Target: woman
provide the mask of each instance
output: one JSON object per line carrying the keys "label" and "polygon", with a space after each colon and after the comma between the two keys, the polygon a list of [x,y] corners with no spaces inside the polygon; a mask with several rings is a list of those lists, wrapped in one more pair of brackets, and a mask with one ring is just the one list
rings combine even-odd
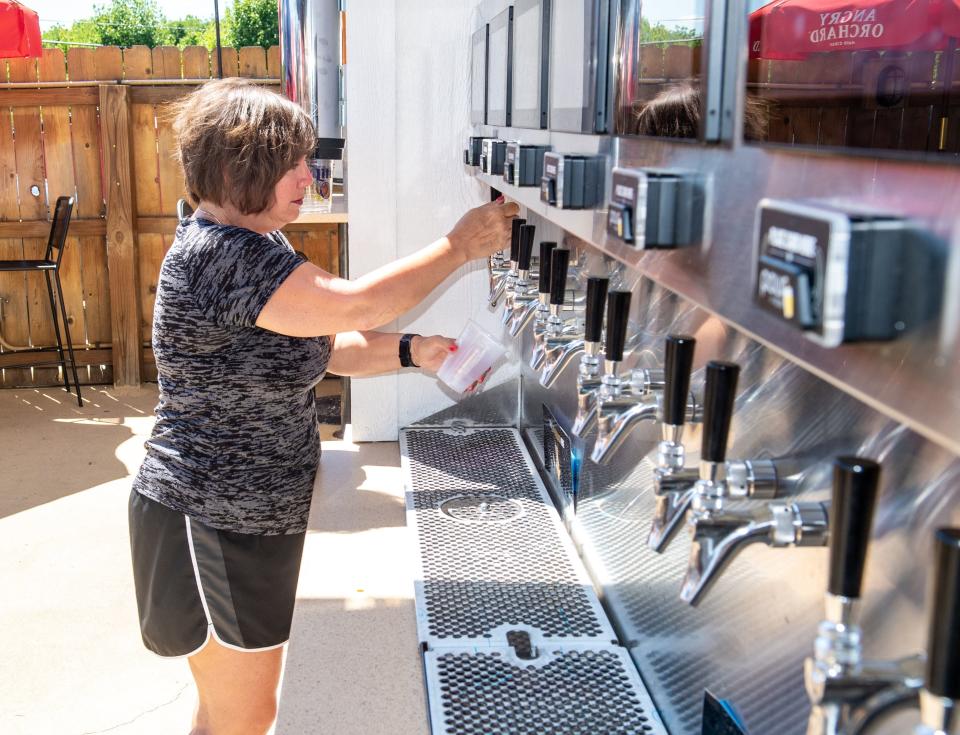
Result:
{"label": "woman", "polygon": [[313,389],[327,370],[340,375],[370,375],[412,365],[434,372],[454,345],[451,339],[372,332],[416,305],[459,266],[505,245],[517,205],[496,202],[469,211],[446,236],[411,255],[353,282],[337,278],[300,258],[278,230],[296,218],[311,176],[305,161],[314,144],[314,128],[301,108],[247,80],[227,79],[206,84],[181,103],[174,128],[189,195],[199,204],[193,218],[182,221],[160,271],[154,317],[153,344],[161,388],[156,423],[129,501],[131,549],[144,645],[161,656],[187,656],[200,696],[192,732],[223,735],[265,733],[274,721],[282,648],[288,636],[313,484],[320,452]]}

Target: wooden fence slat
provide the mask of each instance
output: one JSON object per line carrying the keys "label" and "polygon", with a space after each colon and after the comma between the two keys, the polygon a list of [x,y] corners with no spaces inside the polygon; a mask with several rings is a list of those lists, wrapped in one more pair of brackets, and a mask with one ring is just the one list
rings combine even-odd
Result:
{"label": "wooden fence slat", "polygon": [[136,210],[135,196],[131,179],[132,164],[130,146],[130,106],[127,86],[101,86],[101,122],[103,139],[113,142],[104,149],[104,168],[107,185],[107,243],[112,310],[113,338],[113,365],[115,386],[139,385],[141,381],[141,348],[139,335],[140,309],[137,288],[137,262],[133,215]]}
{"label": "wooden fence slat", "polygon": [[[158,216],[164,214],[161,202],[160,176],[156,117],[158,108],[152,103],[135,102],[131,106],[131,123],[133,182],[137,205],[137,214],[141,216]],[[138,298],[141,310],[139,327],[141,340],[146,343],[150,340],[152,331],[152,319],[157,280],[164,251],[164,242],[162,236],[155,234],[137,233],[138,255],[136,264],[138,275]],[[163,52],[159,51],[155,54],[148,47],[134,47],[126,51],[128,57],[132,55],[139,79],[153,79],[156,72],[157,63],[164,64]]]}
{"label": "wooden fence slat", "polygon": [[178,79],[182,78],[181,54],[180,49],[174,46],[159,46],[152,49],[153,59],[153,77],[159,79]]}
{"label": "wooden fence slat", "polygon": [[[237,49],[230,47],[221,47],[222,54],[223,74],[224,77],[231,77],[239,75],[239,59]],[[212,65],[214,74],[216,74],[216,53],[212,53]]]}
{"label": "wooden fence slat", "polygon": [[[85,309],[86,341],[92,345],[109,344],[112,338],[109,284],[105,232],[105,204],[102,171],[100,129],[98,113],[99,89],[97,93],[97,106],[74,105],[71,110],[71,131],[77,198],[74,214],[75,219],[94,218],[104,229],[102,234],[80,237],[81,277]],[[93,48],[70,48],[67,53],[67,67],[69,78],[75,81],[96,80],[96,59]],[[74,231],[79,231],[80,222],[76,221],[71,225]]]}
{"label": "wooden fence slat", "polygon": [[105,46],[94,49],[95,79],[103,81],[121,81],[123,77],[123,59],[120,47]]}
{"label": "wooden fence slat", "polygon": [[[0,272],[0,304],[2,311],[0,322],[0,332],[7,343],[17,347],[29,347],[29,320],[26,295],[26,279],[24,273]],[[19,207],[17,199],[16,172],[17,168],[10,108],[2,108],[0,119],[0,174],[3,184],[0,188],[0,220],[19,221]],[[0,259],[24,259],[23,238],[0,239]]]}
{"label": "wooden fence slat", "polygon": [[[157,214],[175,214],[177,200],[185,195],[183,177],[179,163],[175,158],[176,146],[172,114],[169,104],[159,104],[155,107],[157,125],[158,153],[159,210]],[[152,337],[153,314],[160,271],[163,259],[173,242],[173,235],[144,236],[150,243],[149,251],[141,252],[140,263],[142,318],[144,344],[149,344]],[[180,50],[174,47],[154,48],[154,77],[168,79],[179,78],[182,73]],[[162,61],[158,63],[158,52]]]}
{"label": "wooden fence slat", "polygon": [[[48,104],[42,108],[44,169],[46,173],[48,194],[52,213],[57,197],[64,195],[75,197],[76,189],[72,151],[69,107]],[[75,344],[83,344],[86,332],[81,275],[81,265],[79,240],[75,237],[68,237],[64,247],[60,274],[71,340]],[[66,77],[65,57],[61,49],[43,49],[39,67],[41,81],[64,81]]]}
{"label": "wooden fence slat", "polygon": [[198,46],[189,46],[184,48],[182,53],[183,63],[183,74],[184,78],[207,78],[211,77],[210,54],[206,47]]}
{"label": "wooden fence slat", "polygon": [[154,59],[150,48],[143,45],[136,45],[124,50],[123,56],[124,76],[125,80],[140,80],[153,78],[153,71]]}
{"label": "wooden fence slat", "polygon": [[267,51],[267,61],[268,77],[273,78],[282,79],[281,57],[280,46],[273,45]]}
{"label": "wooden fence slat", "polygon": [[664,76],[668,79],[680,81],[695,77],[699,71],[699,63],[701,47],[692,45],[688,43],[671,43],[666,46],[664,57]]}
{"label": "wooden fence slat", "polygon": [[[21,219],[46,219],[49,214],[43,161],[41,109],[36,106],[13,108],[13,120],[18,181],[18,199]],[[56,343],[45,280],[37,274],[28,274],[26,276],[26,294],[29,317],[30,345],[35,346],[44,346]],[[9,73],[11,82],[38,82],[37,59],[14,59],[9,62]],[[23,242],[24,257],[28,259],[39,259],[44,257],[46,249],[46,238],[25,238]]]}
{"label": "wooden fence slat", "polygon": [[265,49],[259,46],[242,47],[239,51],[239,56],[240,76],[251,78],[267,78],[267,62]]}
{"label": "wooden fence slat", "polygon": [[849,112],[847,108],[836,107],[834,108],[824,108],[821,112],[821,121],[819,133],[818,144],[824,146],[845,146],[847,121]]}

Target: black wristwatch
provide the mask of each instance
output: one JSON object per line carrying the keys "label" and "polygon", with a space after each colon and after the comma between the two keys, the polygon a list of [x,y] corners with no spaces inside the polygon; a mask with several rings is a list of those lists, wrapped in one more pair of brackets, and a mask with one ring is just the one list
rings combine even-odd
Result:
{"label": "black wristwatch", "polygon": [[410,367],[418,367],[420,366],[413,362],[411,351],[411,343],[413,338],[421,335],[416,334],[410,334],[408,333],[401,336],[399,343],[399,357],[401,366],[405,368]]}

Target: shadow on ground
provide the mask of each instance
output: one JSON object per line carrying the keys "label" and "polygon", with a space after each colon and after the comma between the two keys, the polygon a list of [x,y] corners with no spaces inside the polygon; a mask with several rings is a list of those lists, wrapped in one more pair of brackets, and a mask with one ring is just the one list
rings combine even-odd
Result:
{"label": "shadow on ground", "polygon": [[157,398],[156,385],[120,393],[111,388],[84,387],[84,408],[78,407],[74,397],[57,388],[0,389],[0,517],[5,517],[129,475],[136,469],[142,457],[142,439],[149,433]]}

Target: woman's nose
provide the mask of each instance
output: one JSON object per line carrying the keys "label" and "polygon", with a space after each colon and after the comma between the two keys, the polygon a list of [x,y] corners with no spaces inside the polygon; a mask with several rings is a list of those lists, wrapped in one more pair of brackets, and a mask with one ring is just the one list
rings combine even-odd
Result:
{"label": "woman's nose", "polygon": [[299,170],[301,186],[306,186],[310,184],[312,180],[312,173],[309,167],[305,161],[304,161],[299,168]]}

